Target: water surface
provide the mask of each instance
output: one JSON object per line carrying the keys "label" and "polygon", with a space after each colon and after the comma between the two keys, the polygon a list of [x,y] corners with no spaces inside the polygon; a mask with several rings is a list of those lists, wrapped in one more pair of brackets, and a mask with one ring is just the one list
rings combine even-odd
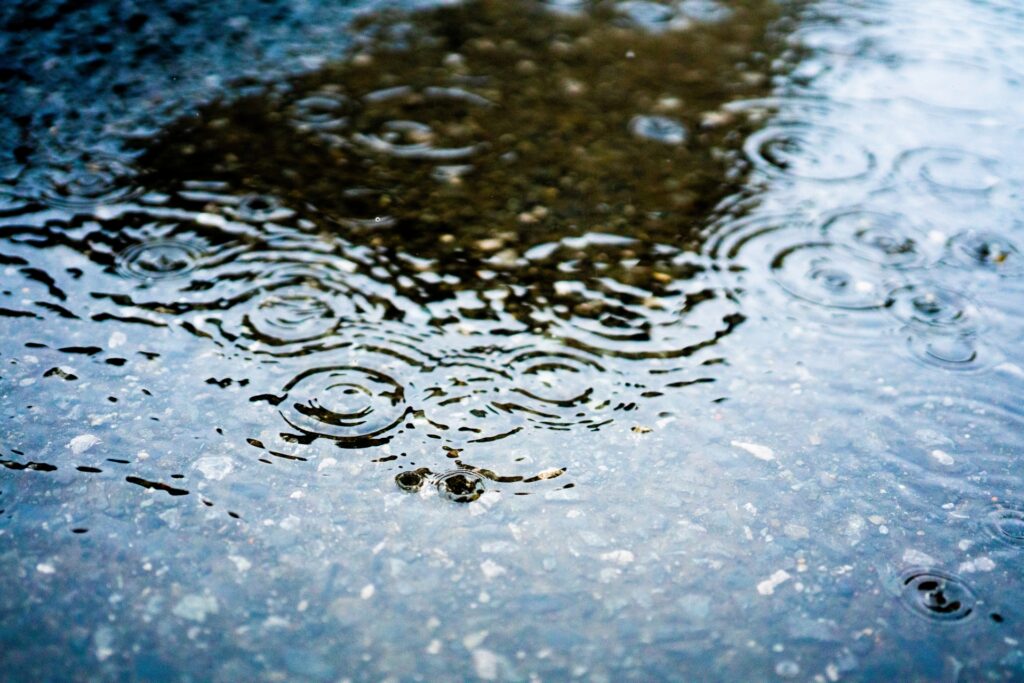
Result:
{"label": "water surface", "polygon": [[[1022,677],[1018,591],[1022,544],[1020,356],[1022,138],[1022,13],[1007,2],[837,3],[708,2],[528,3],[491,0],[420,8],[243,7],[231,17],[185,5],[127,16],[39,7],[5,15],[4,116],[0,196],[0,396],[0,544],[5,675],[15,680],[72,678],[366,680],[1003,679]],[[126,34],[88,51],[73,40],[111,20]]]}

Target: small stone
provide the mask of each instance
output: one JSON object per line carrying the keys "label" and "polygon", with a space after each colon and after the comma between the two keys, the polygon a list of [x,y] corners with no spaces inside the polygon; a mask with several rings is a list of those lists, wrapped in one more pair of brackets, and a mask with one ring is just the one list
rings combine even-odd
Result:
{"label": "small stone", "polygon": [[50,564],[44,563],[40,563],[36,565],[36,569],[39,573],[46,574],[55,574],[55,568]]}
{"label": "small stone", "polygon": [[360,598],[364,600],[368,600],[374,596],[375,592],[375,586],[372,584],[368,584],[362,588],[360,592]]}
{"label": "small stone", "polygon": [[476,242],[476,246],[480,251],[487,252],[492,252],[497,251],[503,248],[505,244],[503,240],[499,238],[488,238],[479,240]]}
{"label": "small stone", "polygon": [[944,451],[939,449],[935,449],[930,452],[931,457],[941,464],[947,466],[955,464],[954,458]]}

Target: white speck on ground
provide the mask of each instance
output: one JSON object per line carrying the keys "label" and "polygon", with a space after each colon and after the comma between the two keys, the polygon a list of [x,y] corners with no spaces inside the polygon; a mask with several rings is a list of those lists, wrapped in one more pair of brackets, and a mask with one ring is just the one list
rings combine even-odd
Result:
{"label": "white speck on ground", "polygon": [[227,456],[207,456],[199,459],[194,466],[205,478],[213,480],[222,480],[235,469],[232,460]]}
{"label": "white speck on ground", "polygon": [[758,444],[734,440],[730,442],[732,446],[742,449],[760,460],[771,461],[775,459],[774,453],[772,449],[766,446]]}
{"label": "white speck on ground", "polygon": [[486,579],[490,580],[502,575],[508,571],[505,568],[491,560],[488,559],[481,563],[480,567]]}
{"label": "white speck on ground", "polygon": [[101,442],[99,438],[91,434],[81,434],[71,439],[66,447],[70,449],[74,455],[80,455]]}
{"label": "white speck on ground", "polygon": [[955,464],[954,458],[944,451],[939,449],[935,449],[930,452],[931,457],[941,464],[947,466]]}
{"label": "white speck on ground", "polygon": [[472,651],[473,665],[477,676],[483,680],[496,680],[498,675],[498,657],[491,651],[484,649],[477,649]]}
{"label": "white speck on ground", "polygon": [[769,578],[757,584],[757,592],[763,596],[772,595],[777,587],[791,578],[791,576],[786,570],[778,570],[772,574]]}
{"label": "white speck on ground", "polygon": [[236,567],[239,572],[246,572],[251,568],[252,564],[249,560],[244,557],[235,555],[231,555],[227,558],[234,563]]}
{"label": "white speck on ground", "polygon": [[99,627],[94,633],[93,640],[95,647],[95,655],[98,661],[104,661],[114,654],[113,643],[114,645],[114,634],[112,629],[108,626],[104,625]]}
{"label": "white speck on ground", "polygon": [[183,597],[172,610],[172,613],[181,618],[203,623],[208,615],[217,613],[219,609],[218,603],[215,597],[195,594],[191,594]]}
{"label": "white speck on ground", "polygon": [[630,564],[634,561],[635,557],[631,551],[622,549],[601,554],[601,559],[605,561],[612,562],[622,565]]}
{"label": "white speck on ground", "polygon": [[958,570],[961,573],[988,572],[994,570],[996,566],[995,562],[988,556],[984,556],[971,560],[965,561],[959,565]]}
{"label": "white speck on ground", "polygon": [[937,564],[935,558],[921,551],[914,549],[907,549],[904,553],[902,557],[903,562],[907,564],[916,565],[928,566]]}
{"label": "white speck on ground", "polygon": [[55,574],[55,569],[51,564],[45,563],[38,563],[36,567],[37,572],[44,574]]}
{"label": "white speck on ground", "polygon": [[360,592],[360,597],[364,600],[369,600],[376,593],[374,584],[368,584],[362,588]]}
{"label": "white speck on ground", "polygon": [[482,644],[489,634],[490,633],[486,630],[475,632],[465,636],[462,641],[464,647],[468,650],[474,650]]}

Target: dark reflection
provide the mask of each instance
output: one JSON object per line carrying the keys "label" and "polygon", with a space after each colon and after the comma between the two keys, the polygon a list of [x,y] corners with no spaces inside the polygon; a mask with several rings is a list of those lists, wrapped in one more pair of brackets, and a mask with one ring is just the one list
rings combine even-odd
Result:
{"label": "dark reflection", "polygon": [[[364,25],[366,39],[353,58],[256,95],[214,105],[172,126],[140,158],[147,186],[170,193],[186,190],[186,181],[200,178],[235,195],[254,196],[292,208],[319,229],[387,254],[388,284],[419,305],[459,298],[458,307],[432,307],[434,325],[490,320],[494,332],[547,331],[588,352],[636,358],[686,356],[740,321],[697,259],[686,256],[698,248],[705,217],[723,198],[742,192],[746,168],[739,149],[752,124],[718,110],[729,100],[765,95],[769,84],[768,65],[778,50],[769,27],[780,11],[771,3],[740,3],[665,31],[647,31],[615,7],[601,5],[586,13],[553,15],[539,6],[494,2],[476,2],[417,14],[412,24],[397,16]],[[321,304],[276,298],[275,308],[297,308],[291,317],[325,319]],[[458,293],[504,289],[500,302],[470,301]],[[185,260],[172,259],[148,267],[158,275]]]}
{"label": "dark reflection", "polygon": [[[402,436],[410,449],[432,451],[437,472],[457,458],[458,474],[436,480],[438,490],[463,503],[478,499],[488,482],[534,483],[562,475],[565,463],[519,464],[513,455],[496,462],[481,447],[529,431],[597,431],[665,391],[715,380],[671,375],[745,321],[716,261],[700,252],[706,230],[723,205],[753,205],[744,143],[764,119],[729,110],[728,103],[765,98],[776,72],[785,69],[782,8],[770,1],[688,2],[670,8],[644,2],[553,8],[540,4],[483,1],[364,20],[350,58],[299,77],[254,89],[184,116],[151,137],[130,139],[135,149],[124,162],[93,155],[79,163],[41,165],[15,186],[15,194],[29,206],[55,208],[42,219],[28,211],[2,225],[3,261],[34,293],[0,309],[0,315],[47,320],[57,317],[123,325],[143,335],[187,333],[227,360],[273,367],[271,380],[249,365],[205,372],[205,384],[233,392],[242,388],[269,434],[243,434],[263,463],[315,460],[323,443],[349,449],[382,448]],[[130,476],[130,483],[176,496],[186,490]],[[399,487],[415,488],[412,463],[402,460]],[[844,298],[843,282],[828,275],[824,295]],[[398,455],[373,453],[373,462],[396,462]],[[74,266],[64,266],[58,254],[74,252]],[[49,376],[77,379],[58,367]]]}

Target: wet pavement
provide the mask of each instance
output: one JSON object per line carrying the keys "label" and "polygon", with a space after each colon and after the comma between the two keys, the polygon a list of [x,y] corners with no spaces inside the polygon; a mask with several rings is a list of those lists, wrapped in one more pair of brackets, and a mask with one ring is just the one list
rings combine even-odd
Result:
{"label": "wet pavement", "polygon": [[1024,290],[1024,71],[1024,11],[1009,2],[714,2],[522,3],[487,0],[462,4],[342,7],[264,2],[221,8],[182,3],[101,7],[39,2],[1,10],[0,247],[0,567],[3,678],[13,680],[946,680],[1024,678],[1019,592],[1024,534],[1021,294]]}

